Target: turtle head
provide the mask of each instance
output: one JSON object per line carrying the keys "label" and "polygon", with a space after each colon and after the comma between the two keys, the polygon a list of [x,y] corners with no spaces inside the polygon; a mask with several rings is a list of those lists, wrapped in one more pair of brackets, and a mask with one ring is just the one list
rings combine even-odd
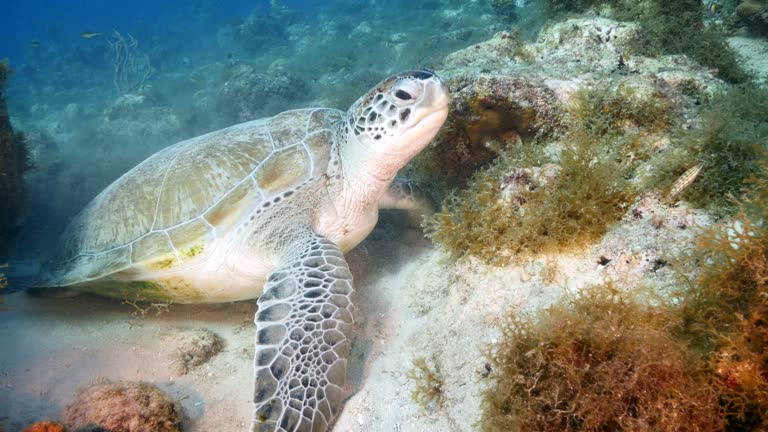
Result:
{"label": "turtle head", "polygon": [[392,76],[384,80],[353,104],[348,113],[348,129],[350,145],[364,147],[366,151],[379,155],[396,155],[404,158],[403,165],[431,141],[447,118],[449,99],[448,89],[442,81],[434,72],[423,69],[409,71]]}

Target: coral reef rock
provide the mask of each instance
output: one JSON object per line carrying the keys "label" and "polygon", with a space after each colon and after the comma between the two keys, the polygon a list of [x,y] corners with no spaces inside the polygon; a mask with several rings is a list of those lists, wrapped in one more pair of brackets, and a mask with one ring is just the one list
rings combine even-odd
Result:
{"label": "coral reef rock", "polygon": [[73,428],[89,427],[91,431],[96,427],[109,432],[180,432],[180,408],[163,392],[154,385],[146,383],[109,383],[107,384],[96,384],[80,391],[74,402],[67,407],[65,414],[66,423]]}
{"label": "coral reef rock", "polygon": [[140,93],[129,93],[118,97],[112,105],[105,110],[100,132],[107,136],[117,137],[129,141],[135,141],[137,137],[150,137],[155,139],[170,140],[178,138],[182,125],[180,118],[171,108],[164,106],[152,95],[150,91]]}
{"label": "coral reef rock", "polygon": [[[227,125],[256,119],[261,117],[273,115],[278,112],[294,107],[306,88],[303,81],[284,71],[279,61],[275,61],[268,72],[264,73],[254,66],[246,63],[235,63],[224,68],[208,65],[192,73],[197,77],[210,83],[194,94],[193,104],[198,117],[204,119],[215,115],[214,123],[218,125]],[[219,79],[212,79],[213,75]]]}
{"label": "coral reef rock", "polygon": [[433,177],[438,175],[454,186],[461,183],[470,174],[496,157],[493,147],[513,144],[519,136],[526,143],[536,136],[562,136],[566,128],[565,116],[575,102],[576,92],[594,87],[630,86],[639,94],[687,95],[680,103],[684,109],[693,111],[695,105],[725,88],[725,83],[716,77],[716,72],[702,66],[682,55],[646,56],[642,49],[645,42],[642,28],[638,24],[620,22],[600,17],[571,18],[545,28],[534,43],[525,43],[519,35],[506,31],[498,33],[492,38],[448,55],[437,68],[451,89],[452,104],[447,124],[427,150],[414,161],[422,175]]}
{"label": "coral reef rock", "polygon": [[240,121],[248,121],[259,117],[265,107],[280,101],[290,100],[297,96],[304,87],[302,82],[287,74],[266,74],[259,72],[256,67],[245,64],[239,64],[230,70],[226,80],[221,87],[218,100],[216,102],[216,108],[233,115],[233,120]]}
{"label": "coral reef rock", "polygon": [[61,154],[58,146],[53,137],[48,134],[45,130],[34,128],[27,131],[24,136],[28,150],[30,159],[34,161],[35,173],[45,173],[55,168],[61,161]]}
{"label": "coral reef rock", "polygon": [[737,7],[735,11],[735,15],[738,23],[746,26],[751,31],[758,34],[768,34],[768,0],[743,0]]}
{"label": "coral reef rock", "polygon": [[[529,88],[526,92],[507,93],[508,104],[515,104],[532,111],[533,121],[522,125],[535,130],[557,127],[557,107],[551,107],[553,99],[567,105],[578,90],[618,77],[632,76],[636,79],[650,79],[676,87],[694,82],[710,95],[725,85],[716,77],[715,73],[680,55],[668,55],[657,57],[647,57],[643,55],[644,36],[641,27],[632,23],[624,23],[598,17],[568,19],[544,29],[535,43],[525,44],[516,35],[502,31],[488,41],[468,47],[447,57],[439,70],[460,93],[457,102],[466,104],[464,94],[483,95],[507,83],[517,83],[513,88]],[[488,80],[494,85],[484,92],[472,90],[476,87],[488,86]],[[499,96],[504,95],[503,88],[499,88]]]}
{"label": "coral reef rock", "polygon": [[241,47],[247,52],[253,54],[260,53],[271,48],[276,48],[284,45],[287,36],[291,27],[299,22],[301,18],[300,14],[294,10],[278,4],[278,2],[272,1],[269,13],[255,13],[251,15],[241,24],[235,27],[234,32],[234,38]]}

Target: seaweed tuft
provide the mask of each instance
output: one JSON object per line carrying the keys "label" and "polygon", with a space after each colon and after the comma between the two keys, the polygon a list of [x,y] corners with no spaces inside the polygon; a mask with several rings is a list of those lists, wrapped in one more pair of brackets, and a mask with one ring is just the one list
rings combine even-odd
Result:
{"label": "seaweed tuft", "polygon": [[62,424],[57,422],[51,421],[41,421],[33,424],[25,428],[22,432],[65,432],[67,431],[66,427]]}
{"label": "seaweed tuft", "polygon": [[75,399],[65,410],[65,419],[67,424],[76,428],[85,427],[90,428],[98,426],[104,430],[129,432],[136,431],[171,432],[179,432],[182,417],[181,406],[170,399],[168,395],[153,384],[137,382],[111,383],[96,383],[86,388],[80,389]]}
{"label": "seaweed tuft", "polygon": [[484,432],[513,431],[673,431],[716,430],[724,423],[718,416],[718,401],[714,392],[695,378],[696,362],[689,354],[685,343],[675,338],[667,329],[676,323],[667,310],[648,306],[646,301],[611,285],[590,287],[544,310],[534,317],[511,315],[503,326],[499,344],[490,353],[494,383],[484,394],[481,427]]}
{"label": "seaweed tuft", "polygon": [[[560,151],[559,156],[548,158],[537,143],[521,144],[504,149],[491,167],[475,174],[466,189],[451,194],[444,200],[442,211],[434,215],[427,227],[430,237],[445,247],[454,259],[473,255],[493,265],[503,265],[518,256],[578,248],[601,237],[613,223],[621,217],[638,192],[630,180],[638,162],[651,156],[648,135],[667,130],[676,120],[675,106],[664,95],[643,93],[635,89],[620,85],[611,89],[586,90],[579,93],[571,113],[570,130],[562,140],[567,146]],[[557,168],[549,178],[531,179],[528,167],[535,166],[540,170],[554,163]],[[510,189],[517,190],[510,198]]]}
{"label": "seaweed tuft", "polygon": [[768,90],[750,83],[735,86],[714,97],[703,110],[701,127],[688,130],[682,130],[673,136],[673,147],[670,152],[666,152],[660,160],[654,161],[658,189],[669,190],[673,179],[695,166],[701,166],[701,173],[696,180],[681,196],[698,207],[706,208],[718,215],[733,214],[738,208],[733,199],[753,187],[756,183],[746,184],[745,180],[755,176],[761,176],[760,161],[767,155],[765,150],[768,143],[768,117],[764,116],[768,109]]}
{"label": "seaweed tuft", "polygon": [[[675,262],[683,282],[677,290],[657,292],[641,287],[593,286],[565,296],[561,301],[533,316],[510,315],[502,327],[502,338],[490,351],[494,384],[484,393],[482,431],[665,431],[764,431],[768,426],[768,291],[768,182],[764,176],[754,176],[747,180],[753,186],[736,204],[739,210],[733,217],[701,230],[695,249]],[[768,159],[759,163],[763,173],[768,172]]]}
{"label": "seaweed tuft", "polygon": [[699,234],[697,248],[681,264],[700,269],[697,275],[687,282],[680,291],[678,313],[681,318],[680,337],[689,341],[692,351],[704,353],[707,364],[704,371],[711,376],[710,382],[719,395],[720,409],[728,424],[728,430],[743,431],[765,430],[768,425],[768,353],[765,349],[768,344],[768,230],[764,224],[768,214],[768,180],[764,177],[768,170],[768,161],[764,160],[760,164],[763,174],[746,180],[753,187],[737,203],[738,212],[732,217],[705,229]]}
{"label": "seaweed tuft", "polygon": [[444,388],[444,382],[437,359],[433,359],[431,366],[424,357],[418,357],[413,362],[413,367],[407,374],[407,378],[413,382],[415,386],[411,394],[412,399],[424,410],[434,409],[442,407],[445,401]]}
{"label": "seaweed tuft", "polygon": [[668,96],[656,90],[650,92],[639,89],[626,82],[622,82],[614,88],[610,89],[583,91],[578,94],[572,111],[575,119],[584,123],[584,128],[594,135],[602,137],[617,132],[621,133],[626,127],[642,128],[644,133],[654,133],[668,130],[672,125],[675,118],[675,108]]}

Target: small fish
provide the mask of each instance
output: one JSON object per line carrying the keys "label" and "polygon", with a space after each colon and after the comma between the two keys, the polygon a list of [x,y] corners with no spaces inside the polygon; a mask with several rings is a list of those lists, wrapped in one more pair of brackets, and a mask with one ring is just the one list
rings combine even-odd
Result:
{"label": "small fish", "polygon": [[713,16],[718,15],[721,9],[721,5],[716,1],[709,4],[709,14]]}
{"label": "small fish", "polygon": [[80,35],[81,38],[86,39],[91,39],[99,36],[103,34],[104,33],[98,32],[82,32]]}
{"label": "small fish", "polygon": [[35,49],[43,47],[42,46],[42,44],[38,41],[34,40],[29,42],[28,46]]}
{"label": "small fish", "polygon": [[669,198],[673,198],[681,193],[689,186],[694,182],[700,173],[703,167],[700,165],[696,165],[683,173],[675,183],[671,189],[669,194]]}

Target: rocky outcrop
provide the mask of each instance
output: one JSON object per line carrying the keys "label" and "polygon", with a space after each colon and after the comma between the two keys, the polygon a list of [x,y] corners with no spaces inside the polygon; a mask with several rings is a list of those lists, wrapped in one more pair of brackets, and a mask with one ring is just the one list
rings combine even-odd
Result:
{"label": "rocky outcrop", "polygon": [[574,93],[590,86],[622,80],[645,83],[652,87],[668,87],[687,93],[696,93],[700,97],[706,97],[725,87],[714,71],[705,68],[683,56],[677,55],[650,57],[643,55],[644,34],[637,24],[619,22],[603,18],[593,17],[572,19],[555,24],[544,30],[535,43],[524,43],[514,34],[507,32],[498,33],[492,39],[457,52],[447,57],[439,69],[451,86],[459,119],[472,122],[473,118],[463,113],[462,106],[473,104],[477,96],[484,97],[490,94],[505,101],[512,111],[505,111],[507,116],[530,118],[530,121],[515,125],[517,132],[524,134],[556,131],[562,125],[558,120],[558,113],[568,106]]}
{"label": "rocky outcrop", "polygon": [[21,215],[25,199],[23,177],[24,172],[29,166],[24,136],[20,133],[14,131],[10,121],[5,100],[4,87],[10,71],[6,63],[0,62],[0,251],[4,248],[8,239],[14,231]]}
{"label": "rocky outcrop", "polygon": [[220,112],[227,112],[235,122],[249,121],[260,117],[266,106],[272,106],[280,101],[293,99],[305,89],[302,82],[288,74],[273,74],[260,72],[256,67],[246,64],[239,64],[227,71],[226,79],[220,88],[213,106]]}
{"label": "rocky outcrop", "polygon": [[431,147],[416,160],[414,174],[445,178],[449,186],[459,185],[477,169],[496,157],[499,148],[545,136],[557,138],[565,132],[565,118],[574,102],[574,95],[582,89],[624,86],[629,86],[639,95],[663,95],[687,112],[726,86],[712,71],[681,55],[647,56],[643,49],[645,38],[642,28],[638,24],[621,22],[599,17],[568,19],[544,29],[534,43],[525,43],[518,34],[500,31],[491,39],[456,52],[446,57],[438,68],[438,73],[446,80],[452,95],[452,106],[447,123]]}
{"label": "rocky outcrop", "polygon": [[223,66],[205,66],[192,73],[209,84],[204,88],[195,93],[193,99],[194,111],[197,118],[208,123],[214,129],[273,115],[278,112],[299,106],[298,102],[307,90],[304,82],[282,69],[281,60],[276,60],[268,70],[263,71],[253,65],[242,62],[236,62]]}
{"label": "rocky outcrop", "polygon": [[743,0],[738,6],[735,11],[737,23],[747,26],[752,33],[764,35],[768,34],[768,1],[764,0]]}

